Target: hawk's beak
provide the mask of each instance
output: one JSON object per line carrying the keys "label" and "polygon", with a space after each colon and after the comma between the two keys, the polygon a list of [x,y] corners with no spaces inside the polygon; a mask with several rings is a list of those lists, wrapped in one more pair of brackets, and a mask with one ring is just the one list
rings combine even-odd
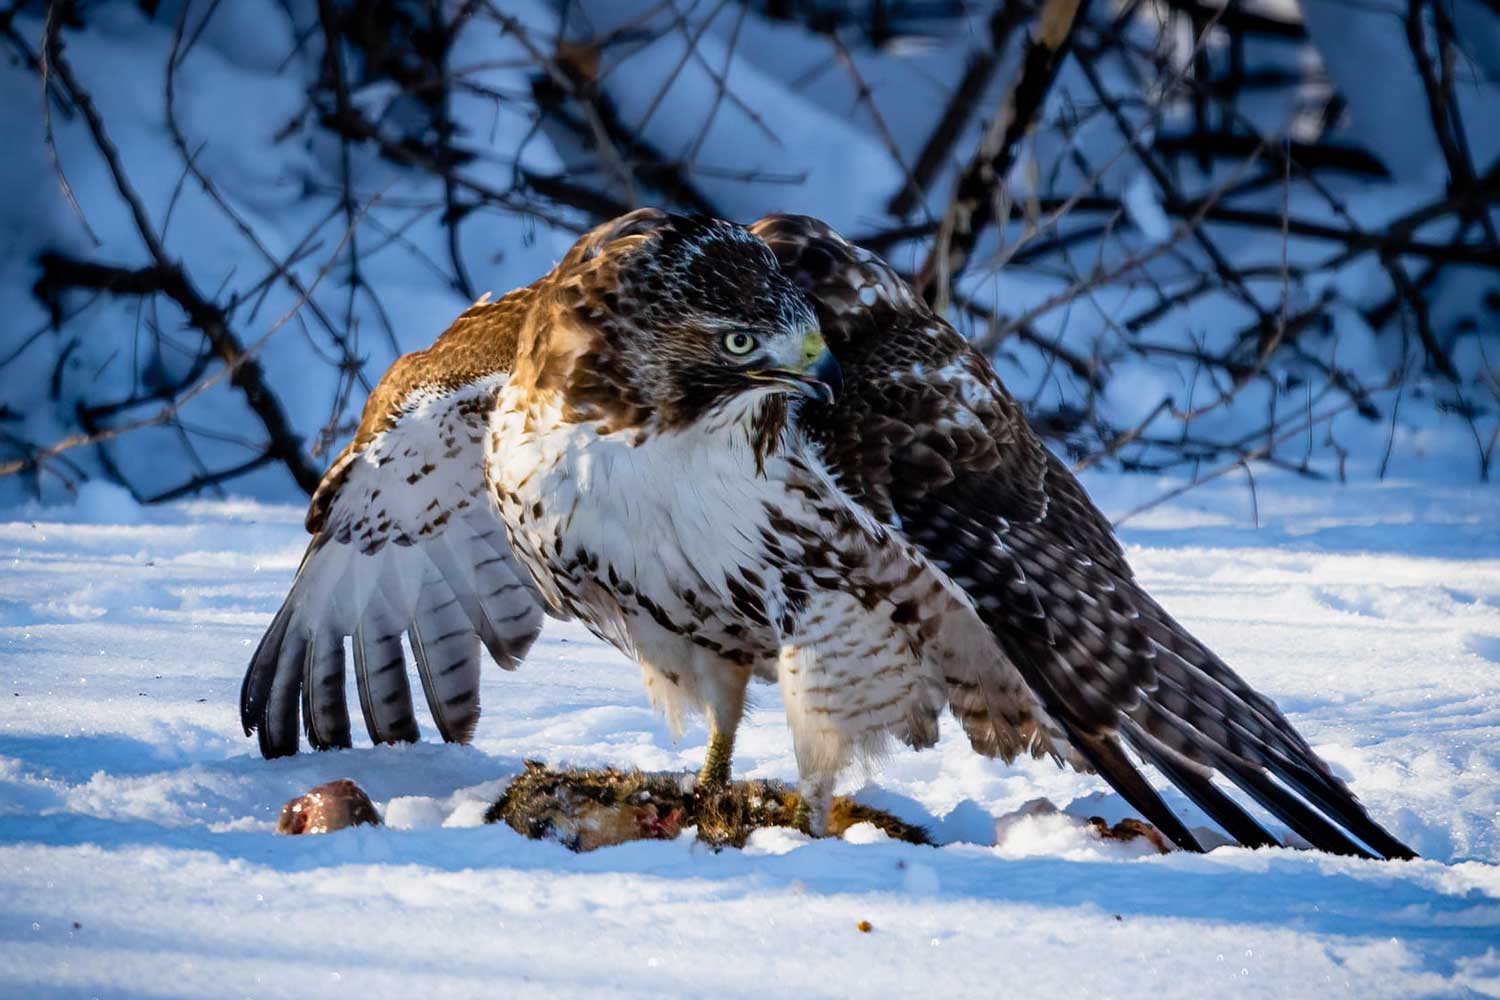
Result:
{"label": "hawk's beak", "polygon": [[813,329],[804,336],[801,355],[801,370],[777,369],[752,370],[745,374],[753,380],[778,383],[799,394],[826,404],[833,404],[842,385],[842,375],[837,362],[827,348],[820,331]]}

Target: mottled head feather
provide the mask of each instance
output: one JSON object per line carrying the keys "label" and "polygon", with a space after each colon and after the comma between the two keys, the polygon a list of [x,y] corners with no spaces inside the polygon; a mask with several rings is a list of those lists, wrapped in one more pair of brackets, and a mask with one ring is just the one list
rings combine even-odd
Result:
{"label": "mottled head feather", "polygon": [[[580,238],[549,280],[548,300],[556,321],[533,326],[550,328],[549,343],[522,352],[536,361],[536,385],[563,392],[572,419],[601,421],[613,429],[653,423],[662,429],[684,425],[757,386],[744,372],[767,363],[772,348],[797,341],[817,320],[805,297],[782,272],[772,251],[744,227],[720,220],[673,215],[646,208],[607,222]],[[751,334],[766,347],[741,359],[726,355],[722,338],[736,330]]]}

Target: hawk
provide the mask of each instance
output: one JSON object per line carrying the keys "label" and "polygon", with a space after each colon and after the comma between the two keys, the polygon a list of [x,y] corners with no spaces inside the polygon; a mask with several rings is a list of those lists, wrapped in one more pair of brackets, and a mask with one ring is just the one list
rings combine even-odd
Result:
{"label": "hawk", "polygon": [[[699,781],[709,789],[727,782],[733,741],[752,676],[778,683],[786,708],[808,828],[825,833],[835,778],[853,760],[879,754],[893,738],[919,748],[934,745],[946,699],[944,677],[974,663],[1005,671],[1003,656],[966,595],[898,533],[883,526],[838,485],[797,422],[800,402],[831,403],[830,385],[807,371],[825,352],[814,311],[764,242],[735,224],[641,210],[592,231],[535,287],[533,312],[520,330],[514,364],[491,417],[489,476],[512,547],[554,612],[577,620],[638,662],[649,697],[675,721],[687,709],[706,714],[711,742]],[[1030,694],[1017,676],[1003,681],[1008,719],[1025,732],[1035,727]]]}
{"label": "hawk", "polygon": [[[1347,853],[1410,858],[1411,852],[1375,824],[1278,711],[1161,610],[1136,584],[1110,528],[1069,473],[1037,440],[991,367],[884,263],[807,217],[773,216],[750,227],[641,209],[591,231],[539,282],[468,314],[388,390],[394,368],[369,402],[360,435],[339,462],[378,475],[377,433],[434,422],[419,385],[443,384],[456,433],[439,448],[405,445],[418,470],[458,445],[448,492],[429,488],[416,503],[402,474],[360,486],[335,463],[308,516],[318,535],[246,678],[245,721],[272,751],[294,751],[298,685],[311,742],[327,746],[342,702],[342,661],[327,637],[365,627],[398,651],[401,627],[425,637],[436,606],[410,599],[370,610],[348,579],[361,576],[360,529],[375,523],[410,539],[401,552],[426,548],[427,514],[392,528],[389,511],[450,510],[462,496],[464,535],[445,539],[446,564],[427,557],[419,593],[453,591],[445,611],[469,677],[479,638],[514,660],[533,636],[542,616],[525,576],[553,615],[575,618],[639,663],[649,697],[673,719],[701,710],[711,733],[700,784],[723,785],[751,677],[777,682],[784,697],[810,830],[824,831],[834,778],[853,761],[881,754],[893,740],[921,749],[936,742],[940,713],[950,708],[978,752],[1010,761],[1023,752],[1099,774],[1185,850],[1202,849],[1125,754],[1130,746],[1244,845],[1277,842],[1213,780],[1223,775],[1318,848]],[[496,638],[499,609],[486,609],[457,545],[472,535],[495,560],[522,617]],[[491,531],[503,524],[509,549]]]}

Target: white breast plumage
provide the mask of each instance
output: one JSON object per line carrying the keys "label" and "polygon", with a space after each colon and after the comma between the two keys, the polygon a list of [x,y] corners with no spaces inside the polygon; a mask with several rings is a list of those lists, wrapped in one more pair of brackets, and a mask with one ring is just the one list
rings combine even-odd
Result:
{"label": "white breast plumage", "polygon": [[[492,421],[491,448],[505,455],[505,461],[491,463],[491,481],[518,551],[553,604],[606,630],[620,614],[620,598],[644,597],[677,621],[692,614],[683,591],[718,604],[735,600],[728,580],[764,567],[762,507],[785,503],[785,492],[774,473],[756,475],[753,447],[737,411],[678,430],[643,434],[636,430],[601,433],[595,424],[564,423],[557,402],[539,403],[502,394]],[[568,570],[587,576],[597,587],[581,587]],[[781,608],[766,608],[768,620],[775,621]]]}

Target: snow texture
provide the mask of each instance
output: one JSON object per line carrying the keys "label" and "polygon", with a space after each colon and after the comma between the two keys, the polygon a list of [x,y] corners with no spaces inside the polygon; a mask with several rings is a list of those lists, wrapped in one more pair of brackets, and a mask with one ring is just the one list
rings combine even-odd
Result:
{"label": "snow texture", "polygon": [[[1154,594],[1286,712],[1382,822],[1425,857],[1414,863],[1365,862],[1288,849],[1157,856],[1139,844],[1098,841],[1078,818],[1121,819],[1129,809],[1099,781],[1035,761],[1008,767],[973,755],[950,719],[935,750],[899,753],[840,788],[929,827],[942,847],[903,846],[861,826],[841,841],[813,841],[788,830],[761,831],[744,850],[710,851],[690,840],[637,843],[578,856],[479,819],[523,761],[686,770],[700,763],[706,734],[692,725],[678,743],[648,707],[634,667],[578,628],[549,622],[529,661],[513,675],[489,668],[481,691],[485,710],[474,744],[366,747],[265,762],[238,729],[234,701],[245,661],[287,587],[304,543],[300,509],[238,500],[139,509],[117,488],[91,483],[76,507],[18,508],[0,527],[0,698],[0,996],[55,997],[763,996],[1500,997],[1500,513],[1491,490],[1392,483],[1343,489],[1262,476],[1257,528],[1243,484],[1220,481],[1134,519],[1126,535],[1133,564]],[[347,775],[369,790],[387,825],[295,839],[271,835],[281,803],[317,783]],[[759,686],[735,760],[739,775],[791,780],[795,765],[775,689]],[[1168,484],[1141,477],[1093,481],[1112,513],[1126,510]],[[1206,822],[1179,794],[1166,793],[1193,825]],[[1064,814],[1022,808],[1043,797]]]}

